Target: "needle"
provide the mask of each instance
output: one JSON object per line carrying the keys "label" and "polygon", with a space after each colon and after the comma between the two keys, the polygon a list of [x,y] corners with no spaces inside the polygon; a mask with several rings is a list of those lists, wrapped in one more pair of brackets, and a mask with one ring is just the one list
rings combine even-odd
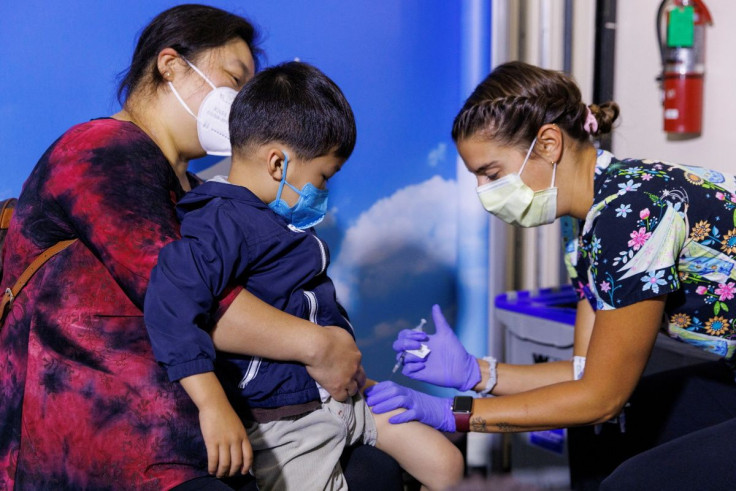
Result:
{"label": "needle", "polygon": [[[406,351],[402,351],[402,352],[392,370],[392,377],[396,372],[403,364],[406,355]],[[423,332],[423,327],[426,323],[426,319],[421,319],[420,324],[411,330],[419,332]]]}

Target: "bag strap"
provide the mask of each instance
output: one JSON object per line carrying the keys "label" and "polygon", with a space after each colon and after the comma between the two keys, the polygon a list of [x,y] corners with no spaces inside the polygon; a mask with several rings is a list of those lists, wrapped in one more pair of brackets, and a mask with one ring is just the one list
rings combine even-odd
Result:
{"label": "bag strap", "polygon": [[14,210],[17,199],[13,198],[6,200],[2,202],[2,208],[0,211],[0,229],[8,229]]}
{"label": "bag strap", "polygon": [[5,315],[12,305],[13,300],[15,299],[35,273],[51,258],[65,249],[79,239],[70,239],[59,242],[45,250],[23,271],[12,288],[6,288],[0,306],[0,321],[4,319]]}

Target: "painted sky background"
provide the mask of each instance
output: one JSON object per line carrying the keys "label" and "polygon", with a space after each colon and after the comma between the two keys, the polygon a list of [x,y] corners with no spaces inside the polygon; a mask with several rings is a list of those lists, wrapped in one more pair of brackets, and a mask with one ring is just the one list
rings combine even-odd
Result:
{"label": "painted sky background", "polygon": [[[461,3],[438,0],[374,0],[366,1],[322,0],[303,2],[294,0],[222,1],[207,3],[244,15],[261,27],[265,66],[297,58],[318,66],[341,87],[357,115],[358,139],[354,154],[329,186],[331,215],[318,230],[331,246],[332,258],[331,274],[354,322],[369,375],[379,379],[388,376],[392,363],[391,342],[399,328],[412,327],[423,317],[428,318],[432,303],[442,304],[451,320],[455,317],[457,187],[455,149],[450,137],[451,123],[464,98],[460,88]],[[120,108],[115,98],[117,74],[128,66],[138,32],[159,12],[179,2],[155,0],[126,2],[91,0],[56,2],[32,0],[23,2],[0,2],[0,62],[4,72],[0,78],[0,147],[4,179],[0,184],[0,198],[18,195],[23,181],[47,146],[72,124],[115,113]],[[207,159],[193,164],[194,171],[204,169],[216,160]]]}

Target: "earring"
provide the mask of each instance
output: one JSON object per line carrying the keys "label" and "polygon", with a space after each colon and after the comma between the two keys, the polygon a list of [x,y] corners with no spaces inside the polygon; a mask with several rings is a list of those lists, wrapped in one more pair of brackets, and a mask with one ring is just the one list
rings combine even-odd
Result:
{"label": "earring", "polygon": [[165,72],[164,76],[167,80],[168,79],[171,77],[171,73],[172,72],[169,71]]}

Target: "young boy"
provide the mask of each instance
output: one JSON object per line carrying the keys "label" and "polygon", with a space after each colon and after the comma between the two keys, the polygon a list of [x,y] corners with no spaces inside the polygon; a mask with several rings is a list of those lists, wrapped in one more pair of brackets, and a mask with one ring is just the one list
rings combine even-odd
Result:
{"label": "young boy", "polygon": [[[360,393],[340,403],[321,390],[303,365],[220,352],[216,360],[208,334],[203,330],[218,298],[230,284],[240,284],[257,297],[279,309],[321,325],[340,326],[352,334],[352,328],[336,298],[334,287],[326,272],[329,260],[327,247],[311,229],[326,213],[327,183],[352,153],[356,136],[353,113],[338,86],[317,69],[305,63],[290,62],[265,70],[254,77],[237,95],[230,113],[230,133],[233,151],[229,177],[218,177],[189,192],[179,203],[182,238],[164,247],[153,271],[146,298],[144,312],[155,354],[173,381],[214,369],[233,406],[244,422],[254,452],[253,471],[260,489],[347,489],[338,460],[344,448],[359,441],[374,445],[390,454],[428,489],[443,489],[460,480],[464,466],[459,452],[441,433],[419,423],[392,425],[387,422],[392,413],[373,416]],[[226,407],[217,421],[237,432]],[[208,453],[216,451],[202,422]]]}

